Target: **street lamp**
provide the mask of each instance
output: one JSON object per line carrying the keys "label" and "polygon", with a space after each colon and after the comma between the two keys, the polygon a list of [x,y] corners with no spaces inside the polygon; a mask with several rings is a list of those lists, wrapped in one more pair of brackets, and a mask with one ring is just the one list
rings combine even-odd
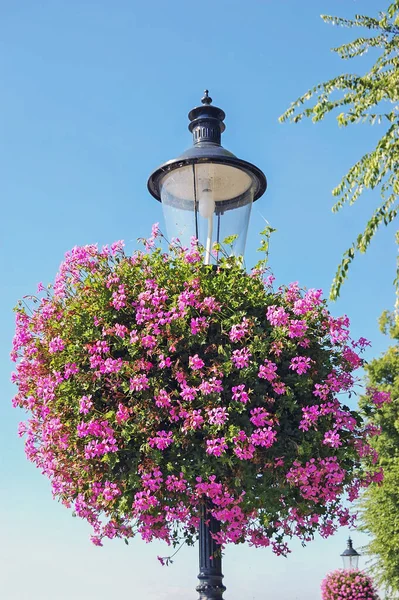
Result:
{"label": "street lamp", "polygon": [[178,238],[183,246],[189,246],[191,237],[195,236],[205,249],[205,264],[213,263],[212,246],[214,242],[221,243],[227,237],[234,235],[238,236],[233,245],[234,254],[243,255],[252,203],[263,195],[267,185],[266,178],[262,171],[252,164],[240,159],[221,146],[221,135],[225,128],[224,122],[225,112],[213,104],[206,89],[200,105],[191,110],[188,116],[190,121],[189,128],[193,135],[193,146],[178,157],[165,163],[153,172],[148,181],[148,191],[162,203],[168,239]]}
{"label": "street lamp", "polygon": [[352,539],[349,537],[347,543],[347,547],[341,555],[343,561],[344,569],[349,570],[353,570],[358,568],[358,563],[360,555],[353,547]]}
{"label": "street lamp", "polygon": [[[225,238],[233,235],[237,236],[232,246],[234,254],[243,256],[252,203],[263,195],[267,186],[266,178],[262,171],[254,165],[239,158],[221,146],[221,135],[225,129],[224,120],[225,112],[214,105],[206,89],[200,105],[191,110],[188,116],[190,121],[189,128],[193,135],[193,146],[177,158],[168,161],[153,172],[148,181],[148,190],[162,204],[168,239],[179,238],[182,245],[188,247],[193,236],[201,243],[205,250],[204,264],[217,262],[212,254],[213,243],[222,243]],[[211,505],[204,500],[201,509],[199,532],[199,583],[196,589],[199,593],[199,600],[221,600],[225,589],[221,567],[221,549],[213,537],[220,529],[220,524],[211,514]]]}

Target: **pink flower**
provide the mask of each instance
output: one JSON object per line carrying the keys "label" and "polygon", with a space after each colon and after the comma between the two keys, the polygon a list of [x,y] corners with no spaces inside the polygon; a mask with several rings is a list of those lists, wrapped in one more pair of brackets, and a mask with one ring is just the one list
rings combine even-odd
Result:
{"label": "pink flower", "polygon": [[301,337],[305,334],[308,328],[308,326],[305,320],[297,320],[295,319],[290,321],[288,335],[290,338]]}
{"label": "pink flower", "polygon": [[251,416],[250,421],[257,427],[262,427],[266,425],[267,424],[271,424],[270,417],[271,415],[264,408],[260,407],[251,410]]}
{"label": "pink flower", "polygon": [[183,430],[186,431],[190,429],[194,429],[193,430],[201,428],[204,422],[204,419],[201,414],[201,410],[194,410],[190,413],[188,413],[183,425]]}
{"label": "pink flower", "polygon": [[249,366],[249,362],[251,355],[251,354],[248,348],[244,348],[240,350],[234,350],[231,358],[233,363],[236,368],[241,369]]}
{"label": "pink flower", "polygon": [[242,385],[232,387],[232,399],[236,401],[239,401],[245,404],[249,401],[249,396],[245,389],[245,384],[240,384]]}
{"label": "pink flower", "polygon": [[226,443],[225,444],[225,439],[226,438],[223,437],[205,441],[207,445],[206,452],[207,454],[216,456],[218,457],[222,455],[228,447]]}
{"label": "pink flower", "polygon": [[195,335],[207,329],[208,325],[207,321],[205,317],[200,317],[196,318],[192,318],[190,323],[191,331],[192,334]]}
{"label": "pink flower", "polygon": [[118,405],[118,409],[116,413],[116,419],[118,423],[119,424],[120,424],[126,421],[130,418],[130,412],[128,408],[124,404],[120,403]]}
{"label": "pink flower", "polygon": [[367,388],[367,393],[371,396],[371,400],[379,409],[383,404],[387,403],[390,403],[392,400],[390,392],[380,391],[378,389],[374,388]]}
{"label": "pink flower", "polygon": [[325,433],[323,441],[323,444],[326,445],[330,446],[334,448],[337,448],[342,445],[341,438],[340,440],[340,435],[335,431],[330,430]]}
{"label": "pink flower", "polygon": [[294,371],[295,371],[300,375],[306,373],[311,367],[312,360],[308,357],[297,356],[291,359],[289,368]]}
{"label": "pink flower", "polygon": [[193,370],[199,370],[203,368],[205,364],[203,360],[199,358],[198,354],[195,354],[195,355],[191,357],[190,355],[189,360],[189,367]]}
{"label": "pink flower", "polygon": [[159,503],[156,497],[152,494],[150,488],[145,491],[141,492],[137,492],[134,497],[133,510],[135,512],[140,512],[149,510],[154,507],[158,505]]}
{"label": "pink flower", "polygon": [[250,439],[254,446],[261,446],[267,448],[271,447],[274,443],[276,439],[277,435],[276,431],[275,431],[270,427],[265,427],[261,429],[256,429],[252,434]]}
{"label": "pink flower", "polygon": [[270,288],[275,280],[275,276],[271,274],[267,276],[263,279],[263,281],[265,286]]}
{"label": "pink flower", "polygon": [[124,338],[128,330],[126,326],[119,324],[115,324],[115,334],[120,337],[123,338]]}
{"label": "pink flower", "polygon": [[84,414],[88,414],[90,410],[93,406],[93,403],[91,399],[93,397],[90,395],[88,396],[84,396],[80,399],[79,408],[79,413]]}
{"label": "pink flower", "polygon": [[106,282],[106,286],[109,290],[114,284],[119,283],[120,279],[116,274],[117,273],[110,273],[107,278]]}
{"label": "pink flower", "polygon": [[352,350],[347,346],[343,349],[342,355],[344,359],[345,360],[349,363],[353,370],[354,370],[362,366],[363,361],[362,360],[358,355],[357,353]]}
{"label": "pink flower", "polygon": [[230,341],[235,342],[239,341],[240,340],[245,337],[248,333],[249,326],[249,322],[248,319],[244,318],[240,324],[234,325],[232,327],[230,331],[229,336]]}
{"label": "pink flower", "polygon": [[186,491],[187,487],[187,482],[184,478],[182,473],[180,473],[178,478],[174,475],[170,475],[166,477],[165,484],[166,482],[166,488],[170,491],[178,492],[182,492]]}
{"label": "pink flower", "polygon": [[313,392],[313,395],[317,396],[323,400],[327,399],[330,393],[330,389],[328,385],[326,384],[315,384],[315,388]]}
{"label": "pink flower", "polygon": [[116,484],[106,481],[104,485],[104,488],[102,494],[104,499],[109,502],[121,495],[121,492]]}
{"label": "pink flower", "polygon": [[170,358],[171,357],[166,357],[162,354],[160,354],[159,357],[159,366],[161,369],[165,368],[170,367],[172,366],[172,362]]}
{"label": "pink flower", "polygon": [[299,425],[299,429],[304,431],[308,431],[311,426],[317,423],[318,419],[320,415],[318,405],[312,406],[306,406],[302,408],[303,417]]}
{"label": "pink flower", "polygon": [[281,395],[285,394],[286,390],[286,385],[283,383],[285,382],[277,381],[273,381],[272,384],[273,389],[276,394]]}
{"label": "pink flower", "polygon": [[118,290],[113,292],[112,295],[112,299],[110,304],[117,310],[121,310],[122,308],[126,306],[126,299],[127,299],[125,291],[125,287],[122,283],[120,286],[119,284]]}
{"label": "pink flower", "polygon": [[203,380],[200,385],[199,389],[203,395],[209,395],[213,393],[217,393],[217,394],[223,391],[222,381],[214,377],[207,380],[209,381]]}
{"label": "pink flower", "polygon": [[212,424],[218,425],[222,425],[228,420],[228,416],[227,409],[223,407],[216,407],[218,408],[208,409],[206,410],[208,417],[209,423]]}
{"label": "pink flower", "polygon": [[122,369],[123,365],[123,360],[120,358],[116,359],[108,358],[106,360],[102,362],[102,361],[97,365],[99,368],[99,372],[102,373],[116,373],[120,371]]}
{"label": "pink flower", "polygon": [[289,318],[288,314],[283,307],[277,307],[276,305],[272,305],[267,308],[266,316],[269,322],[274,326],[282,326],[287,325]]}
{"label": "pink flower", "polygon": [[53,354],[54,353],[64,350],[65,346],[65,343],[58,335],[50,340],[49,347],[49,353]]}
{"label": "pink flower", "polygon": [[344,342],[348,339],[349,335],[348,328],[350,324],[349,318],[345,315],[338,318],[329,317],[329,322],[330,336],[333,344]]}
{"label": "pink flower", "polygon": [[273,362],[269,360],[266,359],[263,365],[260,365],[258,374],[258,378],[265,379],[270,382],[274,381],[277,377],[277,365]]}
{"label": "pink flower", "polygon": [[191,387],[184,385],[181,392],[180,391],[180,396],[185,400],[190,402],[191,401],[196,397],[198,392],[197,388]]}
{"label": "pink flower", "polygon": [[68,380],[70,377],[79,372],[79,369],[75,363],[66,363],[64,369],[64,376],[65,380]]}
{"label": "pink flower", "polygon": [[20,422],[18,425],[18,436],[21,437],[22,437],[27,433],[28,429],[27,423],[23,422]]}
{"label": "pink flower", "polygon": [[270,347],[270,353],[275,354],[277,357],[281,355],[282,353],[283,347],[283,343],[280,341],[275,341],[277,342],[273,342]]}
{"label": "pink flower", "polygon": [[173,442],[173,435],[171,431],[167,432],[164,430],[162,430],[157,432],[156,436],[148,439],[148,442],[151,447],[155,447],[159,449],[159,450],[163,450],[169,447]]}
{"label": "pink flower", "polygon": [[160,236],[161,234],[159,226],[159,223],[154,223],[152,226],[151,235],[154,239]]}
{"label": "pink flower", "polygon": [[157,407],[162,408],[166,408],[170,406],[171,402],[169,394],[163,389],[159,390],[159,394],[155,396],[155,403]]}
{"label": "pink flower", "polygon": [[212,297],[205,297],[202,302],[201,304],[201,308],[202,310],[211,314],[214,312],[219,312],[221,309],[220,303],[219,303]]}
{"label": "pink flower", "polygon": [[148,336],[143,336],[141,339],[142,346],[145,348],[153,349],[156,345],[156,339],[155,337],[151,335],[146,335]]}
{"label": "pink flower", "polygon": [[94,545],[99,546],[103,546],[103,544],[100,537],[98,536],[93,536],[95,535],[91,536],[91,541]]}
{"label": "pink flower", "polygon": [[136,329],[132,329],[129,335],[129,339],[131,344],[135,344],[139,339],[138,331]]}
{"label": "pink flower", "polygon": [[255,451],[255,446],[251,443],[246,443],[248,444],[240,445],[236,445],[233,450],[237,457],[241,460],[250,460],[254,457]]}
{"label": "pink flower", "polygon": [[309,289],[303,298],[298,299],[294,302],[294,306],[293,311],[296,315],[302,315],[310,311],[314,308],[320,305],[322,301],[322,290]]}
{"label": "pink flower", "polygon": [[192,250],[186,252],[184,256],[184,261],[189,264],[193,264],[201,262],[202,258],[200,252],[196,249],[190,249]]}
{"label": "pink flower", "polygon": [[119,252],[119,253],[122,252],[125,245],[123,240],[119,240],[111,244],[111,253],[114,255]]}
{"label": "pink flower", "polygon": [[130,390],[133,391],[140,391],[144,390],[149,389],[149,382],[148,377],[144,374],[140,374],[130,379]]}
{"label": "pink flower", "polygon": [[366,339],[367,338],[361,337],[356,341],[352,341],[352,345],[354,348],[358,347],[362,349],[362,351],[365,347],[370,346],[371,346],[371,342]]}

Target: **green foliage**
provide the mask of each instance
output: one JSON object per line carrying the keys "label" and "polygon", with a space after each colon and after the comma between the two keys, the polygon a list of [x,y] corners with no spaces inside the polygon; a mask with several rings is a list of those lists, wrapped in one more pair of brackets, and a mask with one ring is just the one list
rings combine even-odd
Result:
{"label": "green foliage", "polygon": [[[367,553],[373,556],[371,569],[379,586],[385,587],[390,597],[399,597],[399,429],[399,322],[391,313],[384,313],[380,322],[382,330],[389,333],[397,343],[388,349],[380,358],[373,360],[366,368],[369,387],[378,387],[391,393],[392,402],[383,405],[373,420],[381,427],[381,434],[374,438],[373,445],[379,455],[377,466],[381,466],[384,470],[384,479],[382,485],[372,484],[365,493],[361,502],[361,529],[373,536],[367,547]],[[373,410],[371,401],[366,397],[361,400],[361,405],[366,414]]]}
{"label": "green foliage", "polygon": [[[287,120],[298,123],[305,117],[311,118],[314,123],[322,120],[329,112],[338,111],[336,117],[340,127],[355,123],[382,124],[386,130],[374,149],[362,156],[351,168],[332,192],[337,200],[332,210],[336,212],[346,204],[353,205],[365,189],[380,188],[381,202],[367,223],[364,230],[345,253],[335,275],[330,292],[331,299],[336,299],[339,295],[341,287],[347,276],[349,267],[358,252],[364,253],[381,224],[388,225],[396,218],[399,208],[399,106],[399,0],[390,4],[385,13],[379,13],[377,19],[357,14],[353,21],[337,17],[322,15],[322,19],[327,23],[345,27],[360,27],[370,31],[366,37],[361,36],[350,42],[332,49],[344,60],[362,56],[370,50],[378,52],[378,56],[372,67],[363,75],[343,74],[328,81],[317,85],[298,98],[280,118],[281,123]],[[399,264],[395,282],[397,296],[399,296]],[[301,108],[308,100],[313,100],[313,105],[305,109]]]}

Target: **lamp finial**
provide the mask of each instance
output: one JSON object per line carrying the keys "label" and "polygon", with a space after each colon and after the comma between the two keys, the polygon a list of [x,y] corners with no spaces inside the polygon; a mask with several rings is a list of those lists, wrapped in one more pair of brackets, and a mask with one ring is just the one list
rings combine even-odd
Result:
{"label": "lamp finial", "polygon": [[204,95],[202,99],[201,100],[202,104],[209,105],[212,103],[212,99],[209,95],[209,91],[207,89],[205,90],[204,91]]}

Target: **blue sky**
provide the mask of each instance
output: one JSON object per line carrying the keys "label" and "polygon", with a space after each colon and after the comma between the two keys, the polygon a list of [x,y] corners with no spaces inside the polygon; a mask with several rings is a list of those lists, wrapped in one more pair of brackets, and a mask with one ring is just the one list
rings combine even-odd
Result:
{"label": "blue sky", "polygon": [[[169,569],[159,567],[155,555],[167,553],[164,547],[136,540],[128,547],[114,540],[101,549],[90,546],[88,527],[51,499],[48,482],[25,458],[22,443],[15,434],[22,412],[12,409],[9,352],[14,324],[12,308],[19,298],[35,291],[38,281],[51,282],[66,251],[76,244],[107,243],[121,238],[133,250],[136,238],[149,234],[152,222],[162,221],[161,207],[146,191],[147,176],[160,163],[183,152],[191,143],[186,112],[199,103],[204,88],[208,87],[216,105],[226,110],[225,147],[264,169],[270,185],[265,196],[254,205],[245,258],[250,266],[256,259],[257,236],[266,218],[278,231],[272,240],[271,263],[279,284],[297,280],[304,286],[329,288],[338,261],[376,205],[378,196],[368,193],[357,206],[333,216],[331,190],[357,158],[371,148],[381,131],[359,126],[340,131],[332,119],[323,124],[279,125],[277,119],[290,102],[315,83],[346,70],[362,70],[364,62],[345,63],[328,50],[351,37],[353,32],[325,25],[318,16],[322,13],[350,16],[354,13],[372,14],[388,5],[382,0],[205,0],[193,4],[183,0],[157,1],[56,0],[36,2],[0,0],[0,68],[2,87],[0,98],[0,280],[0,374],[2,385],[0,452],[0,596],[6,600],[103,600],[144,595],[149,600],[195,598],[197,549],[183,549]],[[270,551],[228,547],[224,563],[226,598],[249,600],[279,596],[281,600],[317,600],[323,574],[341,565],[339,555],[344,548],[348,531],[344,529],[331,539],[317,540],[304,549],[294,542],[289,559],[274,557]],[[379,355],[389,343],[378,331],[377,319],[383,309],[394,306],[393,282],[395,266],[394,230],[380,232],[366,257],[358,258],[339,301],[332,306],[333,314],[347,313],[351,318],[353,335],[368,337],[374,345],[367,358]],[[363,538],[354,532],[355,545],[361,545]]]}

